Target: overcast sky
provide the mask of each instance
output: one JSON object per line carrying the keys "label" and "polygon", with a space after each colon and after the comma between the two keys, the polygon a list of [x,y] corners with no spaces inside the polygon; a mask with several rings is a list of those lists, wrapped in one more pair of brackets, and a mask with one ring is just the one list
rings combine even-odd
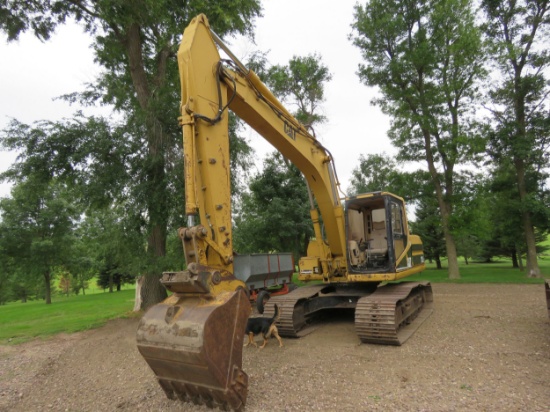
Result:
{"label": "overcast sky", "polygon": [[[369,103],[376,91],[361,84],[356,74],[361,58],[359,50],[349,40],[355,0],[339,0],[337,7],[335,1],[319,0],[279,0],[264,2],[264,17],[256,21],[256,45],[235,41],[231,46],[232,51],[243,60],[255,49],[268,53],[268,59],[271,64],[286,64],[294,56],[304,56],[315,53],[319,54],[333,76],[332,80],[326,87],[326,99],[322,109],[329,122],[315,130],[317,137],[333,154],[337,171],[344,190],[348,187],[353,168],[357,167],[360,154],[375,153],[395,153],[387,137],[389,119]],[[0,129],[4,129],[12,117],[26,123],[42,120],[54,120],[71,116],[76,108],[54,98],[65,93],[81,90],[86,82],[92,82],[99,69],[94,64],[89,39],[78,26],[70,25],[59,28],[55,36],[48,43],[41,43],[30,35],[22,35],[20,41],[8,44],[4,35],[0,36]],[[261,158],[272,148],[259,137],[251,132],[249,139]],[[0,170],[5,170],[15,158],[14,154],[0,152]],[[0,188],[0,197],[9,194],[9,186],[3,184]]]}

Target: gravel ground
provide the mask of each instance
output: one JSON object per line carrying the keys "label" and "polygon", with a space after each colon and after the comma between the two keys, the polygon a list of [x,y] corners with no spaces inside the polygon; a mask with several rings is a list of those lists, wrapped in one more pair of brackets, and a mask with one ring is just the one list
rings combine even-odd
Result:
{"label": "gravel ground", "polygon": [[[246,411],[453,411],[550,411],[550,327],[542,285],[467,285],[435,284],[434,289],[434,313],[402,348],[360,344],[355,334],[352,313],[326,314],[319,328],[302,339],[284,339],[285,346],[281,349],[273,339],[265,349],[244,348],[243,369],[249,374],[249,393]],[[15,346],[0,346],[0,411],[205,411],[209,409],[166,399],[149,368],[136,350],[135,335],[138,318],[114,320],[102,328],[70,335],[59,335],[47,340],[38,340]]]}

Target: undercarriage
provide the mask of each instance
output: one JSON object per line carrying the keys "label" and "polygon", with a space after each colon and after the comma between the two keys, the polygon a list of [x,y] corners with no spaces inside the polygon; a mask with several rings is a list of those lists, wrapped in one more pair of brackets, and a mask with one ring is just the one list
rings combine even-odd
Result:
{"label": "undercarriage", "polygon": [[404,343],[433,311],[433,296],[430,282],[403,282],[395,284],[388,284],[379,287],[368,285],[316,285],[302,287],[286,295],[272,298],[267,305],[265,311],[265,316],[272,316],[274,312],[274,304],[278,304],[280,311],[280,318],[276,325],[281,336],[294,338],[303,336],[313,331],[317,324],[316,319],[323,309],[346,309],[355,308],[355,325],[358,337],[362,342],[369,343],[391,345],[400,345]]}

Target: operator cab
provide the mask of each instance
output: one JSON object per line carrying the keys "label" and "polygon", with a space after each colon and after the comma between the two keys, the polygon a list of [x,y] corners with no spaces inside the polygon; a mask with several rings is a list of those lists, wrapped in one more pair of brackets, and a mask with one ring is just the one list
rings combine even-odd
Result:
{"label": "operator cab", "polygon": [[403,199],[386,192],[374,192],[350,198],[346,200],[346,232],[348,247],[348,269],[350,273],[380,273],[396,271],[396,263],[402,260],[407,243],[408,227],[407,229]]}

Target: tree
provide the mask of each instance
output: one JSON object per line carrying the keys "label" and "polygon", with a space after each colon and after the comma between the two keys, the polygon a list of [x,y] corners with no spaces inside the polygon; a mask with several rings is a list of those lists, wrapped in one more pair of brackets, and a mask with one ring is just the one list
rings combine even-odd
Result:
{"label": "tree", "polygon": [[[33,284],[32,279],[20,272],[14,264],[14,259],[9,256],[4,246],[5,237],[0,234],[0,306],[10,301],[20,299],[22,303],[26,303],[28,298],[31,296],[36,289]],[[0,230],[3,230],[3,226],[0,222]]]}
{"label": "tree", "polygon": [[4,269],[0,269],[0,305],[3,305],[7,303],[10,299],[11,289],[9,273]]}
{"label": "tree", "polygon": [[[491,168],[491,174],[486,184],[486,197],[489,227],[489,237],[485,245],[485,256],[488,260],[493,256],[504,256],[512,258],[513,266],[524,271],[522,256],[527,250],[524,238],[522,222],[522,204],[519,198],[516,183],[516,174],[512,159],[502,159]],[[536,226],[535,237],[537,243],[545,239],[549,229],[550,217],[548,211],[550,204],[549,193],[540,187],[540,180],[537,174],[532,171],[526,175],[526,186],[531,193],[536,194],[531,210],[531,219]],[[540,247],[537,247],[537,253],[540,253]]]}
{"label": "tree", "polygon": [[418,170],[407,172],[402,170],[403,166],[399,161],[385,154],[360,155],[359,166],[352,171],[351,186],[348,190],[351,194],[358,194],[379,191],[388,191],[396,194],[402,197],[410,204],[416,203],[424,194],[427,184],[429,187],[429,177],[423,170]]}
{"label": "tree", "polygon": [[453,207],[455,166],[469,160],[483,147],[475,137],[471,119],[477,94],[476,82],[483,74],[482,66],[483,58],[480,30],[476,26],[471,4],[468,0],[389,1],[371,0],[364,6],[356,5],[353,42],[361,50],[365,63],[360,65],[358,75],[365,84],[379,87],[382,97],[373,101],[393,118],[389,135],[393,143],[399,150],[400,160],[425,160],[430,174],[441,215],[441,227],[444,233],[449,264],[448,272],[450,278],[459,278],[459,272],[455,242],[450,223]]}
{"label": "tree", "polygon": [[399,177],[399,168],[396,161],[384,153],[380,154],[360,155],[359,166],[352,170],[351,186],[348,190],[352,195],[377,191],[387,191],[400,193],[399,189],[395,188],[395,184]]}
{"label": "tree", "polygon": [[72,289],[73,283],[73,279],[70,273],[63,269],[59,270],[56,274],[58,278],[59,276],[59,281],[58,286],[62,293],[66,295],[68,297]]}
{"label": "tree", "polygon": [[109,293],[113,293],[115,285],[117,291],[120,291],[123,284],[128,283],[135,281],[135,277],[131,275],[125,274],[120,272],[117,267],[106,265],[100,272],[97,280],[97,284],[100,288],[105,289],[109,289]]}
{"label": "tree", "polygon": [[66,188],[62,185],[51,182],[44,183],[36,180],[29,180],[17,184],[12,190],[12,198],[5,198],[0,200],[0,208],[2,215],[0,243],[6,255],[13,258],[13,267],[20,273],[24,273],[25,277],[37,280],[42,277],[44,282],[46,303],[51,304],[51,286],[55,268],[64,264],[71,254],[73,222],[78,216],[78,209],[71,204]]}
{"label": "tree", "polygon": [[295,259],[306,254],[309,241],[313,234],[313,230],[309,212],[309,204],[306,186],[300,171],[292,164],[288,165],[280,154],[275,153],[264,160],[263,171],[251,179],[250,192],[243,194],[240,212],[236,217],[235,222],[234,240],[235,248],[239,253],[267,252],[293,252]]}
{"label": "tree", "polygon": [[[23,3],[16,0],[5,0],[0,7],[0,29],[7,33],[9,41],[16,39],[21,32],[31,31],[40,39],[47,40],[58,24],[74,18],[92,36],[96,60],[104,69],[95,83],[90,85],[84,93],[65,96],[70,100],[88,104],[110,104],[123,115],[123,129],[128,139],[125,143],[138,147],[126,161],[136,160],[132,163],[134,173],[123,174],[136,180],[124,182],[132,188],[108,193],[114,197],[132,197],[132,207],[138,210],[146,233],[149,264],[146,269],[142,300],[144,309],[165,298],[166,292],[158,281],[166,249],[167,229],[174,200],[172,175],[181,174],[181,169],[173,168],[181,141],[181,133],[177,124],[179,102],[177,72],[175,55],[182,30],[194,16],[201,12],[208,15],[211,26],[222,36],[236,33],[251,34],[253,29],[252,19],[260,15],[261,7],[257,0],[239,0],[228,2],[193,0],[184,1],[162,0],[152,2],[123,0],[115,2],[78,0],[64,1],[45,1],[33,0]],[[98,170],[107,165],[119,148],[113,144],[95,166]],[[85,158],[77,165],[68,163],[66,169],[84,167],[88,164]],[[80,135],[91,142],[95,137],[80,129]],[[101,186],[93,173],[93,182]],[[110,186],[108,181],[102,182],[104,187]]]}
{"label": "tree", "polygon": [[468,170],[464,170],[457,173],[455,179],[455,204],[454,211],[451,222],[453,232],[457,241],[457,254],[463,256],[466,264],[468,264],[469,259],[482,257],[482,245],[489,239],[490,227],[490,212],[488,204],[484,176],[480,174]]}
{"label": "tree", "polygon": [[89,280],[96,275],[95,266],[95,262],[93,258],[92,248],[97,250],[97,245],[89,245],[85,243],[83,232],[82,222],[80,221],[78,226],[75,231],[72,248],[74,252],[66,265],[72,276],[72,289],[74,293],[78,295],[82,291],[83,296],[87,293],[85,292],[89,285]]}
{"label": "tree", "polygon": [[488,94],[493,101],[493,129],[490,142],[491,152],[497,163],[512,159],[520,207],[521,225],[527,250],[527,272],[529,276],[541,277],[537,259],[534,213],[536,208],[545,207],[537,201],[537,192],[544,184],[544,177],[540,175],[538,185],[528,187],[528,176],[538,172],[548,164],[549,156],[548,147],[550,140],[550,113],[548,102],[550,87],[548,80],[548,69],[550,65],[550,55],[546,47],[550,41],[550,2],[546,0],[528,0],[512,1],[484,0],[481,5],[486,17],[486,34],[491,47],[493,68],[498,75]]}
{"label": "tree", "polygon": [[263,80],[270,86],[271,90],[281,101],[297,106],[297,110],[293,112],[295,118],[307,127],[326,122],[326,117],[320,113],[320,105],[324,100],[324,85],[331,80],[332,76],[329,71],[328,67],[323,64],[321,56],[317,54],[312,54],[304,57],[293,56],[287,65],[276,65],[269,68],[267,72],[266,76]]}
{"label": "tree", "polygon": [[445,240],[441,225],[440,213],[435,196],[430,197],[425,196],[420,199],[416,212],[416,221],[411,224],[413,232],[421,237],[425,258],[431,261],[435,260],[437,269],[442,269],[441,258],[445,256]]}

